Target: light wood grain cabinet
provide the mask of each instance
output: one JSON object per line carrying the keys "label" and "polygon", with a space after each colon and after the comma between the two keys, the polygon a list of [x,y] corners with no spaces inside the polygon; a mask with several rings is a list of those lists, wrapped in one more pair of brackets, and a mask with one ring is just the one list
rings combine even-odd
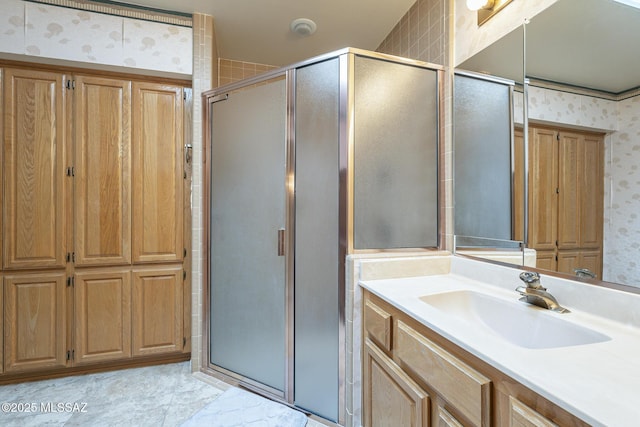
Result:
{"label": "light wood grain cabinet", "polygon": [[67,341],[65,316],[67,312],[66,279],[64,272],[43,273],[9,274],[4,275],[4,362],[5,372],[12,372],[46,368],[64,367],[67,363]]}
{"label": "light wood grain cabinet", "polygon": [[[539,267],[572,274],[576,268],[587,268],[600,278],[602,269],[601,261],[602,255],[604,191],[604,141],[602,135],[568,130],[532,126],[530,129],[529,148],[530,165],[529,170],[529,225],[530,247],[541,253],[538,259]],[[548,255],[552,251],[556,262],[549,262]]]}
{"label": "light wood grain cabinet", "polygon": [[132,298],[133,310],[133,355],[142,355],[173,352],[181,352],[184,344],[183,325],[183,271],[180,266],[176,267],[133,269],[133,294]]}
{"label": "light wood grain cabinet", "polygon": [[75,273],[74,296],[75,305],[74,328],[75,340],[73,360],[75,364],[83,364],[109,360],[127,358],[131,356],[131,272],[127,269],[120,269],[105,271],[100,269]]}
{"label": "light wood grain cabinet", "polygon": [[183,240],[183,131],[182,127],[183,109],[183,89],[177,86],[161,85],[145,83],[133,83],[133,92],[134,140],[133,161],[135,173],[133,177],[133,254],[134,262],[173,262],[182,260],[184,247]]}
{"label": "light wood grain cabinet", "polygon": [[76,75],[74,92],[75,158],[73,176],[75,183],[75,264],[79,266],[129,264],[131,260],[131,81]]}
{"label": "light wood grain cabinet", "polygon": [[[547,400],[497,369],[457,346],[400,310],[365,290],[363,301],[363,333],[362,410],[364,426],[426,426],[449,427],[472,426],[519,427],[538,426],[549,427],[557,425],[586,427],[588,424]],[[392,341],[388,350],[381,347],[381,340],[372,338],[380,335],[380,317],[365,315],[366,307],[374,307],[392,319]]]}
{"label": "light wood grain cabinet", "polygon": [[371,410],[364,412],[364,427],[429,427],[429,407],[430,403],[428,395],[392,360],[371,341],[366,337],[364,344],[364,368],[363,385],[365,406]]}
{"label": "light wood grain cabinet", "polygon": [[55,67],[35,66],[27,69],[18,64],[0,70],[0,133],[3,139],[0,161],[3,183],[0,189],[0,285],[0,307],[4,307],[0,360],[0,382],[75,369],[83,370],[142,361],[185,359],[190,351],[190,286],[184,286],[186,246],[190,223],[189,198],[190,174],[184,163],[185,121],[191,117],[185,94],[192,93],[181,82],[94,73],[90,71],[69,73]]}
{"label": "light wood grain cabinet", "polygon": [[66,237],[65,218],[67,214],[65,202],[65,152],[67,141],[65,129],[66,117],[65,74],[19,69],[5,69],[3,77],[4,142],[3,173],[4,195],[3,199],[4,227],[3,240],[4,252],[3,265],[5,269],[46,268],[65,267]]}

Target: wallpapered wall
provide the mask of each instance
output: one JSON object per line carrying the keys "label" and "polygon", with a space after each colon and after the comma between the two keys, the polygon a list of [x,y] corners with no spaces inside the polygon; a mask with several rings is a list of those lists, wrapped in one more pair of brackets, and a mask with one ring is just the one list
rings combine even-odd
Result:
{"label": "wallpapered wall", "polygon": [[[576,126],[588,130],[607,132],[605,143],[604,228],[603,275],[604,280],[640,287],[640,278],[637,273],[640,267],[637,255],[640,247],[640,95],[621,101],[615,101],[535,87],[531,87],[529,93],[529,118],[543,123]],[[514,113],[516,122],[522,123],[522,94],[516,94]]]}
{"label": "wallpapered wall", "polygon": [[192,71],[192,29],[180,26],[139,20],[55,6],[25,2],[18,0],[2,0],[2,12],[0,20],[0,52],[38,57],[61,59],[82,62],[191,75]]}

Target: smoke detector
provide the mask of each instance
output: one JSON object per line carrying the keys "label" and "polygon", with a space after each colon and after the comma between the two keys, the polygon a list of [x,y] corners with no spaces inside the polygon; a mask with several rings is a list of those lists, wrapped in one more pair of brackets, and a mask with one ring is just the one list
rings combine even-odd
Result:
{"label": "smoke detector", "polygon": [[305,18],[299,18],[292,21],[290,25],[290,28],[292,32],[297,34],[301,36],[307,36],[311,35],[316,31],[317,27],[316,23],[313,20]]}

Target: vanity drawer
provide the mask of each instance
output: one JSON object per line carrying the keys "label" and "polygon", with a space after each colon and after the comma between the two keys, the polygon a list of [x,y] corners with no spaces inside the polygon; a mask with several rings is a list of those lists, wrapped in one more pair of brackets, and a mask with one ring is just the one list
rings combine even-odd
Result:
{"label": "vanity drawer", "polygon": [[446,400],[471,422],[477,426],[490,426],[490,393],[491,381],[487,378],[403,322],[398,320],[395,338],[394,353],[402,363]]}
{"label": "vanity drawer", "polygon": [[370,338],[387,351],[391,351],[391,346],[392,338],[391,334],[392,330],[392,316],[387,312],[371,301],[367,299],[364,306],[364,323],[366,332],[368,333]]}

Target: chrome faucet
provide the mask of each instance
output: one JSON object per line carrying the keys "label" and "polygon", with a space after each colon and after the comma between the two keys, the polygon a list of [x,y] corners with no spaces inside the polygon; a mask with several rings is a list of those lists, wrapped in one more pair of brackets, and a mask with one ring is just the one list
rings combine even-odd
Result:
{"label": "chrome faucet", "polygon": [[522,272],[519,277],[527,286],[518,286],[515,290],[522,295],[521,301],[547,309],[561,313],[567,313],[569,310],[561,306],[557,301],[540,283],[540,275],[536,272]]}
{"label": "chrome faucet", "polygon": [[595,279],[597,275],[588,269],[584,268],[577,268],[579,269],[574,269],[574,272],[578,278],[590,278]]}

